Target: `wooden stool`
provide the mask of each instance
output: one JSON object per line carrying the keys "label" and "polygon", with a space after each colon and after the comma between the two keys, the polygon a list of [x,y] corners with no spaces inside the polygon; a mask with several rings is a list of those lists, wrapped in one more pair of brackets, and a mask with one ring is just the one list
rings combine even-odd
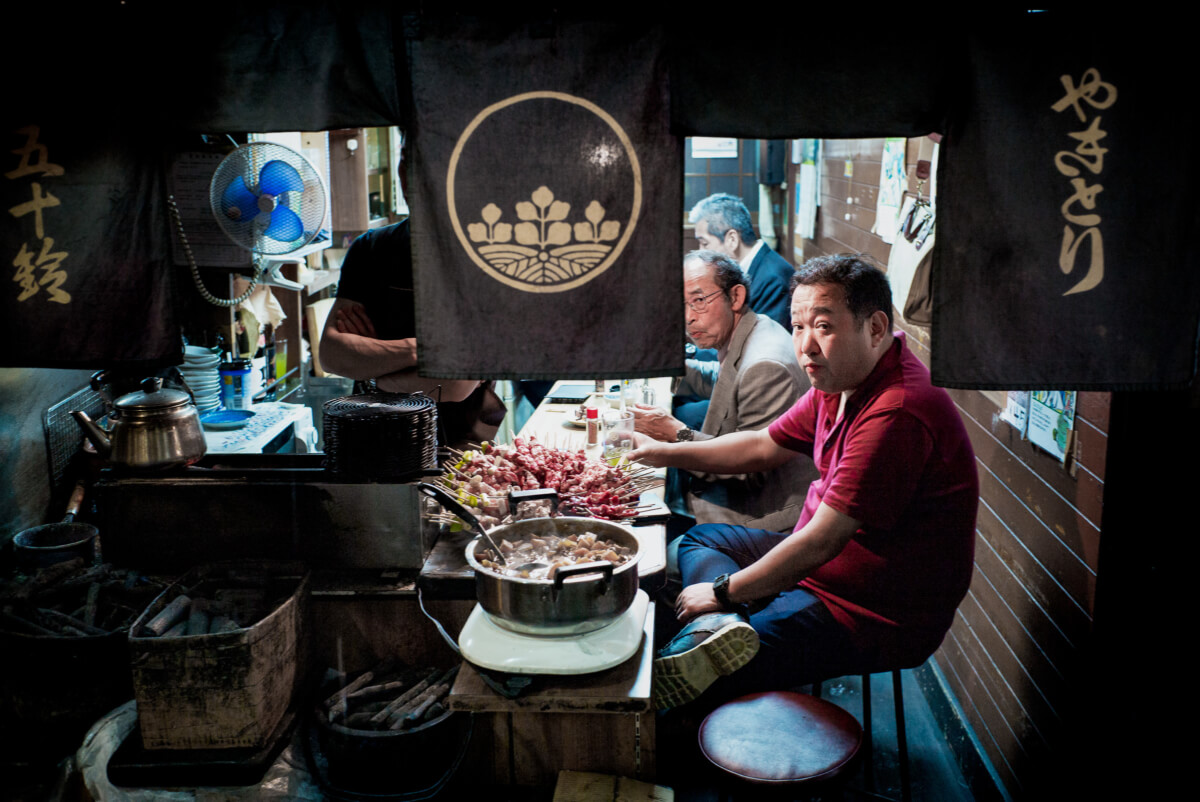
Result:
{"label": "wooden stool", "polygon": [[702,754],[725,774],[755,785],[757,789],[774,788],[791,793],[800,792],[800,786],[834,780],[848,768],[863,743],[863,729],[854,717],[836,705],[816,697],[789,691],[773,691],[746,695],[720,706],[706,717],[699,729],[699,743]]}

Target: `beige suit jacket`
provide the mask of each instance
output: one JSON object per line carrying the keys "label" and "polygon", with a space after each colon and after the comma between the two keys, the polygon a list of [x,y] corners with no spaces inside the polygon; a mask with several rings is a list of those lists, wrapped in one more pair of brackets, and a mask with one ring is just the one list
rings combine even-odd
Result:
{"label": "beige suit jacket", "polygon": [[[790,333],[768,316],[750,313],[744,316],[736,328],[712,389],[710,404],[702,429],[704,433],[715,436],[741,431],[762,429],[789,409],[810,386],[795,357]],[[777,531],[791,532],[801,513],[809,484],[818,474],[811,457],[799,455],[770,472],[736,475],[693,473],[687,504],[698,523],[724,522]],[[702,384],[699,376],[689,376],[692,385]]]}

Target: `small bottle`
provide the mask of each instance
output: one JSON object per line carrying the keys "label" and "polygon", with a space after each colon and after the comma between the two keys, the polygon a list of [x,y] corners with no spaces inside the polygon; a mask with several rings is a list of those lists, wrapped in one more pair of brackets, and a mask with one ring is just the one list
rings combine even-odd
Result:
{"label": "small bottle", "polygon": [[[265,339],[264,350],[265,354],[264,377],[264,384],[270,386],[278,378],[276,374],[276,362],[275,355],[276,347],[274,329],[272,325],[268,324],[265,328]],[[266,396],[266,400],[274,400],[276,391],[273,387]]]}
{"label": "small bottle", "polygon": [[622,409],[632,409],[636,404],[640,397],[638,389],[633,380],[625,379],[622,383]]}
{"label": "small bottle", "polygon": [[645,378],[641,386],[641,403],[645,405],[652,406],[655,404],[656,396],[654,388],[650,384],[649,379]]}
{"label": "small bottle", "polygon": [[597,407],[586,407],[587,446],[594,446],[599,443],[600,435],[600,426],[599,411]]}

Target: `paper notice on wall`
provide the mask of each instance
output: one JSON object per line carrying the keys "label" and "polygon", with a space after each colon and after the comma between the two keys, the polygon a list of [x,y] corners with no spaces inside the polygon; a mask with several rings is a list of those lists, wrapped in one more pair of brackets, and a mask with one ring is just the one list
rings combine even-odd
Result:
{"label": "paper notice on wall", "polygon": [[1076,393],[1064,391],[1033,391],[1030,397],[1028,421],[1028,437],[1030,441],[1053,455],[1062,463],[1066,460],[1067,446],[1075,415]]}
{"label": "paper notice on wall", "polygon": [[691,148],[691,158],[738,158],[738,142],[737,138],[691,137],[689,141]]}
{"label": "paper notice on wall", "polygon": [[795,195],[794,223],[793,228],[794,232],[804,239],[814,239],[817,210],[820,204],[820,148],[821,140],[816,139],[794,140],[794,156],[799,159],[799,168],[797,172],[797,187]]}
{"label": "paper notice on wall", "polygon": [[1028,417],[1028,412],[1031,395],[1029,391],[1008,391],[1006,407],[1001,413],[1000,418],[1017,429],[1023,440],[1026,436]]}
{"label": "paper notice on wall", "polygon": [[894,241],[899,221],[904,192],[907,187],[907,178],[905,170],[905,156],[907,139],[903,138],[889,138],[885,140],[880,173],[880,185],[877,202],[876,221],[873,230],[883,241],[890,244]]}

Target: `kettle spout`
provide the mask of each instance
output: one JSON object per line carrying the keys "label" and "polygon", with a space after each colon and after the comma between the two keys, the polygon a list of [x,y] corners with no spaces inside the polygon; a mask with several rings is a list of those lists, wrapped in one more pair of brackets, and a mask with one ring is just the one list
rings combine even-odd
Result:
{"label": "kettle spout", "polygon": [[71,414],[86,436],[92,443],[101,457],[107,458],[111,452],[111,441],[105,432],[83,411],[72,411]]}

